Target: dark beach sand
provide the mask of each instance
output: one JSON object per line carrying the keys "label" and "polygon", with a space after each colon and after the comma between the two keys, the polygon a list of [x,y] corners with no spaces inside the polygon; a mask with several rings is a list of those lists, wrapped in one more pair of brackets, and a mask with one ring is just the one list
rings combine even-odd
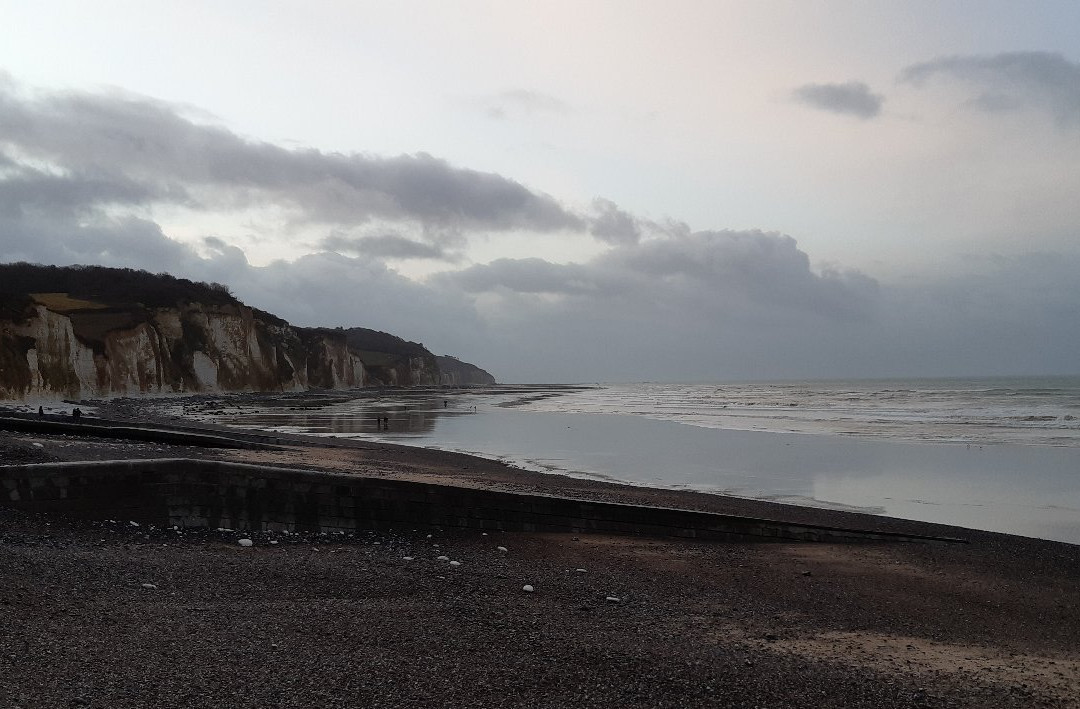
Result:
{"label": "dark beach sand", "polygon": [[[199,456],[753,515],[823,524],[963,537],[968,545],[872,544],[707,543],[640,537],[407,530],[343,537],[255,537],[255,547],[241,548],[234,533],[186,533],[31,516],[0,508],[0,707],[889,707],[934,706],[993,707],[1080,706],[1080,546],[905,521],[677,491],[649,490],[519,471],[477,457],[383,445],[294,438],[283,451],[231,451],[60,436],[0,433],[0,459],[3,463],[168,456]],[[436,559],[440,554],[462,563],[458,567]]]}

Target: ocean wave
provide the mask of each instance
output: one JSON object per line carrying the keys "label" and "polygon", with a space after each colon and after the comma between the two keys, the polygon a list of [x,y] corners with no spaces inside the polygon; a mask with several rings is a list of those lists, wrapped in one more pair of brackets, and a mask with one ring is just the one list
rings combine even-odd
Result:
{"label": "ocean wave", "polygon": [[882,385],[876,382],[801,383],[738,383],[726,385],[663,384],[615,385],[595,390],[572,392],[527,404],[533,410],[632,415],[708,428],[863,436],[919,441],[1080,446],[1080,424],[1073,412],[1080,409],[1080,378],[1062,378],[1050,387],[1043,378],[1009,380],[1008,387],[998,380],[920,381]]}

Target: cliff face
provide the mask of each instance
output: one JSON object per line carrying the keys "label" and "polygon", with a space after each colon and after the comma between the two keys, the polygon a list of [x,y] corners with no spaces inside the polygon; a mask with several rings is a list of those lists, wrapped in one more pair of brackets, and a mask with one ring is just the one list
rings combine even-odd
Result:
{"label": "cliff face", "polygon": [[435,355],[419,343],[411,342],[384,332],[356,327],[344,331],[349,346],[358,353],[365,363],[371,383],[386,386],[417,385],[437,385],[442,382]]}
{"label": "cliff face", "polygon": [[349,349],[343,335],[302,330],[259,316],[245,305],[185,303],[173,308],[112,307],[90,302],[71,309],[47,305],[49,297],[38,297],[16,319],[0,320],[0,399],[49,398],[90,398],[137,394],[240,391],[293,391],[311,388],[346,388],[366,385],[364,362]]}
{"label": "cliff face", "polygon": [[472,364],[457,359],[451,356],[438,356],[436,360],[441,376],[441,385],[496,385],[496,379],[488,372]]}
{"label": "cliff face", "polygon": [[0,400],[102,398],[122,395],[246,391],[296,391],[314,388],[341,389],[373,385],[405,386],[495,382],[484,372],[488,380],[473,382],[458,367],[473,367],[449,358],[454,368],[449,376],[441,372],[437,358],[421,344],[365,328],[338,329],[293,327],[279,317],[245,306],[222,285],[201,283],[128,269],[0,264]]}

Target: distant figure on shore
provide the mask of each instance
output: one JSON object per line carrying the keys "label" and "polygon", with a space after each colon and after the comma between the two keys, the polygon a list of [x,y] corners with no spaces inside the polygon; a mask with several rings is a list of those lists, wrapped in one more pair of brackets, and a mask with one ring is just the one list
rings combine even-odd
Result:
{"label": "distant figure on shore", "polygon": [[72,412],[72,416],[73,420],[77,422],[80,420],[82,413],[80,409],[76,407]]}
{"label": "distant figure on shore", "polygon": [[444,408],[447,408],[448,404],[448,400],[444,400]]}
{"label": "distant figure on shore", "polygon": [[44,417],[44,413],[43,406],[39,406],[38,412],[38,416],[39,418],[43,418]]}

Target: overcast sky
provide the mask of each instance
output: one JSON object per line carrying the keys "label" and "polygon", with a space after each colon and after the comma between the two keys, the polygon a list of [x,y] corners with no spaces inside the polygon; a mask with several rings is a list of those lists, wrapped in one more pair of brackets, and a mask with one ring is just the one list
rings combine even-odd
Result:
{"label": "overcast sky", "polygon": [[725,2],[721,1],[425,2],[23,2],[0,0],[0,261],[126,266],[227,283],[242,300],[300,325],[363,326],[385,330],[486,367],[502,381],[599,381],[1080,373],[1080,2]]}

